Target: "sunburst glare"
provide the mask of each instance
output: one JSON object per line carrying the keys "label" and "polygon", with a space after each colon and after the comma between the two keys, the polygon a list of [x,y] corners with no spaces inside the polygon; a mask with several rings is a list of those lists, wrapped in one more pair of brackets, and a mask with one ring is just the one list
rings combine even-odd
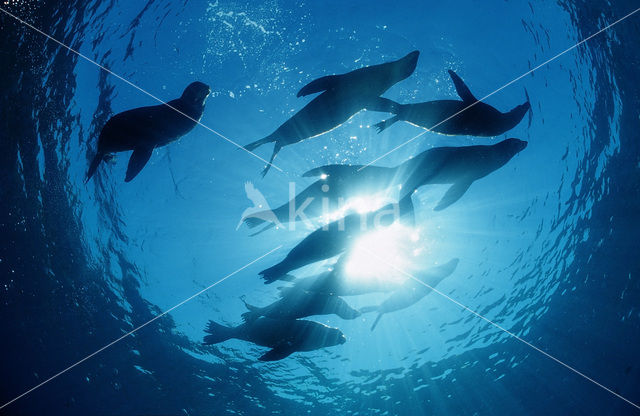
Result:
{"label": "sunburst glare", "polygon": [[402,283],[406,278],[406,272],[410,273],[417,265],[417,258],[423,250],[418,246],[420,239],[420,231],[397,222],[390,226],[368,232],[354,243],[349,253],[345,266],[345,276],[350,279],[361,280],[376,280]]}

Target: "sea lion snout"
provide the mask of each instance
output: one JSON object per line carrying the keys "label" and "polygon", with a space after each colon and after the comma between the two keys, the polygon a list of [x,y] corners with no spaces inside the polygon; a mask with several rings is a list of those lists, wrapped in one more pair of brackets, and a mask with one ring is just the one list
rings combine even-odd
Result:
{"label": "sea lion snout", "polygon": [[209,86],[199,81],[197,81],[188,85],[185,89],[182,95],[182,98],[190,101],[194,101],[199,103],[203,103],[210,94],[211,90]]}
{"label": "sea lion snout", "polygon": [[407,77],[412,74],[417,66],[417,64],[420,52],[418,50],[414,50],[416,51],[411,52],[401,59],[406,62],[405,72],[406,76]]}
{"label": "sea lion snout", "polygon": [[528,142],[515,138],[509,138],[504,141],[505,144],[511,149],[513,149],[514,153],[514,154],[518,153],[526,148],[528,144]]}

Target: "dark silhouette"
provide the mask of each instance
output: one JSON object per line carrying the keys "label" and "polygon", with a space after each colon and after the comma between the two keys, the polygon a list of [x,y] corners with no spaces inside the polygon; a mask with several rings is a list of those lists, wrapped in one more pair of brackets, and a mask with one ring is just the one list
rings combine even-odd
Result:
{"label": "dark silhouette", "polygon": [[339,126],[361,110],[366,109],[375,111],[392,112],[396,104],[393,101],[379,97],[386,91],[395,84],[411,75],[415,69],[419,54],[417,50],[398,60],[382,64],[361,68],[345,74],[326,76],[315,80],[303,87],[298,93],[298,97],[321,92],[320,94],[268,136],[245,146],[248,151],[252,151],[261,145],[273,142],[275,143],[270,161],[263,171],[264,177],[281,148],[325,133]]}
{"label": "dark silhouette", "polygon": [[302,351],[311,351],[323,348],[342,344],[346,342],[346,338],[339,329],[327,326],[317,322],[304,320],[279,320],[262,317],[253,321],[245,323],[236,327],[225,327],[210,320],[205,330],[209,335],[204,336],[204,345],[216,344],[234,338],[251,342],[272,349],[259,358],[260,361],[274,361],[282,359],[295,352]]}
{"label": "dark silhouette", "polygon": [[417,126],[442,134],[451,135],[466,135],[492,137],[502,134],[516,126],[530,109],[529,99],[523,104],[519,105],[507,113],[503,113],[488,104],[479,101],[475,98],[459,76],[450,70],[449,73],[454,83],[458,94],[462,100],[439,100],[413,104],[389,104],[388,108],[396,115],[390,119],[374,125],[380,132],[398,121],[406,121]]}
{"label": "dark silhouette", "polygon": [[180,138],[192,130],[200,119],[203,113],[206,99],[210,93],[210,88],[202,82],[193,82],[185,89],[181,97],[164,104],[153,106],[136,108],[117,114],[107,121],[99,136],[97,153],[93,159],[87,174],[86,181],[91,179],[102,160],[108,160],[112,153],[133,150],[126,173],[125,182],[131,181],[142,169],[150,158],[154,148],[163,146]]}
{"label": "dark silhouette", "polygon": [[246,322],[255,320],[261,316],[264,316],[275,319],[295,319],[318,315],[326,315],[335,314],[343,319],[350,320],[358,317],[362,314],[351,307],[341,298],[335,295],[318,293],[307,291],[298,291],[286,294],[279,300],[265,307],[257,307],[249,304],[243,300],[249,312],[244,313],[242,316]]}

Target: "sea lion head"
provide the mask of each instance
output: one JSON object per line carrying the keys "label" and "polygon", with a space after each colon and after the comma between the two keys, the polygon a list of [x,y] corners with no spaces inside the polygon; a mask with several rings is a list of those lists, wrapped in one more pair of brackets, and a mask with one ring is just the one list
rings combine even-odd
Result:
{"label": "sea lion head", "polygon": [[330,327],[326,327],[322,339],[322,347],[327,347],[344,344],[346,342],[346,338],[344,334],[337,328]]}
{"label": "sea lion head", "polygon": [[211,91],[210,87],[202,82],[197,81],[188,85],[182,94],[181,99],[186,101],[192,104],[204,105],[206,98],[210,95]]}
{"label": "sea lion head", "polygon": [[509,138],[497,144],[504,149],[505,153],[509,155],[509,157],[513,157],[518,153],[526,148],[528,144],[527,142],[519,139],[513,138]]}
{"label": "sea lion head", "polygon": [[420,52],[416,50],[416,51],[411,52],[397,62],[402,63],[402,71],[401,76],[402,74],[403,79],[409,77],[414,71],[417,65],[417,63]]}

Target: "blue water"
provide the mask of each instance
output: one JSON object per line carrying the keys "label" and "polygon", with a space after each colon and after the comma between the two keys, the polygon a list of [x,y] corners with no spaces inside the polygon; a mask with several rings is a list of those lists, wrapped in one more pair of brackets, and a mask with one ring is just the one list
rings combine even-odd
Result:
{"label": "blue water", "polygon": [[[174,2],[167,0],[133,1],[45,2],[10,0],[0,6],[164,101],[174,99],[193,80],[205,81],[212,89],[201,122],[221,135],[199,126],[178,142],[156,150],[149,163],[132,183],[123,183],[128,154],[121,154],[85,186],[84,177],[101,128],[111,115],[134,107],[157,104],[153,99],[0,11],[0,68],[0,236],[1,321],[0,402],[4,404],[95,351],[278,246],[282,248],[0,410],[0,414],[123,415],[339,414],[362,415],[636,414],[637,408],[434,292],[412,307],[384,316],[375,331],[369,331],[375,315],[365,315],[351,322],[327,315],[313,319],[341,329],[348,339],[344,345],[294,355],[272,364],[256,360],[266,349],[236,339],[210,347],[201,344],[207,320],[236,325],[245,309],[239,297],[263,306],[277,298],[276,285],[264,285],[257,272],[280,261],[310,230],[271,230],[252,238],[245,227],[235,230],[243,211],[252,205],[243,191],[248,180],[276,207],[288,200],[290,182],[300,189],[313,181],[300,175],[313,167],[335,163],[366,164],[424,130],[402,122],[378,135],[371,126],[388,115],[363,111],[330,133],[284,148],[266,178],[259,177],[264,163],[219,137],[245,144],[266,136],[311,99],[294,96],[300,88],[316,78],[397,59],[417,48],[421,53],[415,72],[384,95],[402,103],[457,97],[446,70],[457,71],[479,99],[637,8],[637,1],[479,2],[368,1],[258,1]],[[528,147],[501,169],[474,183],[461,200],[442,212],[432,211],[448,187],[436,185],[421,188],[414,197],[424,265],[435,265],[460,257],[460,265],[437,289],[637,405],[640,401],[640,288],[637,237],[640,233],[640,87],[638,83],[640,17],[638,13],[486,99],[503,112],[531,97],[532,115],[503,136],[488,138],[426,134],[375,163],[392,167],[430,147],[493,143],[511,136],[528,141]],[[380,301],[384,295],[347,299],[356,308]],[[270,145],[255,152],[267,159]]]}

